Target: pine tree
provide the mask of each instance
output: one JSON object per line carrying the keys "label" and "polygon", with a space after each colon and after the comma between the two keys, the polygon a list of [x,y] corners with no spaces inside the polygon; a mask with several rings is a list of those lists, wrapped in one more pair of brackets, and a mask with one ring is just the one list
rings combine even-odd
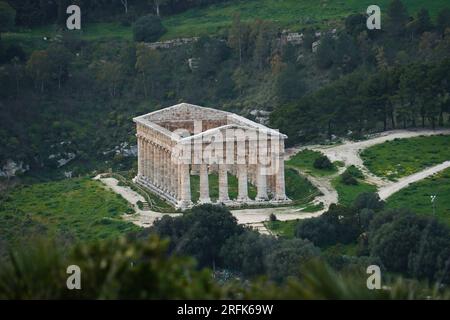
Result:
{"label": "pine tree", "polygon": [[392,0],[388,7],[387,13],[388,21],[387,25],[388,27],[388,33],[394,36],[400,36],[404,34],[406,25],[408,22],[409,17],[406,8],[400,0]]}

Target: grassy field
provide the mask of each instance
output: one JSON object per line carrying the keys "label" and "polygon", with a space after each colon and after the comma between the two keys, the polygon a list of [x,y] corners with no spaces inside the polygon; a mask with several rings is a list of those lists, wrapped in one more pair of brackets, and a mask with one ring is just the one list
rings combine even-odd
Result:
{"label": "grassy field", "polygon": [[121,219],[121,215],[132,211],[125,200],[111,191],[105,189],[101,183],[87,178],[77,178],[14,188],[0,198],[0,244],[12,243],[26,239],[33,236],[41,235],[57,239],[62,242],[69,241],[87,241],[99,239],[113,238],[131,231],[138,230],[136,226]]}
{"label": "grassy field", "polygon": [[270,230],[276,235],[280,237],[291,238],[295,237],[295,232],[297,224],[298,224],[298,220],[291,220],[289,221],[269,221],[265,222],[266,227]]}
{"label": "grassy field", "polygon": [[[309,204],[314,198],[321,193],[304,177],[299,174],[295,169],[287,168],[285,171],[285,177],[286,195],[294,202],[293,205],[299,205],[303,206]],[[320,210],[320,207],[309,207],[315,209]]]}
{"label": "grassy field", "polygon": [[333,187],[335,188],[338,193],[338,198],[339,204],[346,205],[351,205],[358,195],[365,192],[376,192],[376,187],[372,185],[368,184],[363,181],[359,180],[357,185],[347,185],[341,182],[341,178],[337,176],[332,182]]}
{"label": "grassy field", "polygon": [[318,169],[313,166],[315,160],[322,155],[320,152],[309,150],[304,150],[294,155],[290,160],[286,162],[286,165],[297,168],[314,176],[328,176],[336,173],[337,171],[336,165],[334,163],[332,168],[328,170],[326,169]]}
{"label": "grassy field", "polygon": [[[240,1],[236,0],[212,5],[201,8],[195,8],[176,15],[163,17],[163,23],[168,31],[161,39],[168,39],[206,35],[221,35],[230,26],[233,14],[239,12],[243,21],[253,21],[257,19],[271,20],[284,28],[295,30],[310,26],[321,28],[330,28],[341,23],[342,19],[352,13],[359,12],[365,12],[367,8],[374,1],[366,0],[285,0],[281,1],[273,0],[252,0]],[[86,40],[95,40],[109,38],[132,40],[132,35],[131,27],[122,26],[119,22],[115,23],[86,23],[82,23],[81,37]],[[42,40],[43,36],[52,37],[56,34],[56,26],[46,26],[29,30],[21,30],[17,32],[2,34],[5,39],[27,40],[31,39]],[[409,0],[404,2],[409,10],[410,14],[415,14],[422,7],[428,8],[433,18],[441,8],[449,3],[445,0],[435,0],[431,1],[417,0]],[[390,0],[380,0],[376,2],[383,11]]]}
{"label": "grassy field", "polygon": [[413,211],[419,214],[433,214],[433,210],[430,195],[437,195],[436,202],[436,216],[449,224],[450,224],[450,168],[436,175],[413,184],[390,197],[387,201],[387,206],[390,208],[401,208],[399,207],[409,208]]}
{"label": "grassy field", "polygon": [[365,165],[370,171],[376,175],[393,180],[416,173],[424,169],[441,163],[450,159],[450,136],[440,135],[439,136],[423,137],[419,137],[407,139],[397,139],[374,146],[363,151],[361,155]]}
{"label": "grassy field", "polygon": [[[258,19],[272,20],[281,26],[295,30],[309,26],[328,28],[337,24],[341,20],[352,13],[365,12],[368,6],[374,4],[371,0],[285,0],[281,1],[273,0],[247,0],[245,1],[231,1],[224,3],[212,5],[201,9],[193,9],[177,15],[165,18],[164,23],[168,30],[164,38],[172,38],[180,36],[186,36],[212,34],[221,34],[231,23],[231,17],[238,11],[243,21],[252,21]],[[405,2],[411,14],[415,13],[422,7],[429,9],[433,17],[447,2],[443,0],[425,1],[421,0],[409,0]],[[382,10],[386,9],[389,0],[381,0],[376,3]]]}

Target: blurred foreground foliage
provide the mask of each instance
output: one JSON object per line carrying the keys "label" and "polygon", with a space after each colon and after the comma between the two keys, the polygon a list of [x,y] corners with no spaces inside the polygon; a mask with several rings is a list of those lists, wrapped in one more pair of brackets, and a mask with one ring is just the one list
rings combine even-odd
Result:
{"label": "blurred foreground foliage", "polygon": [[[314,261],[300,270],[300,277],[290,278],[280,285],[262,278],[250,282],[236,279],[220,286],[209,269],[197,270],[194,259],[168,255],[167,249],[168,242],[153,236],[143,241],[123,238],[95,243],[78,245],[67,251],[60,250],[55,244],[42,240],[35,240],[33,245],[10,251],[9,258],[0,262],[0,299],[446,299],[450,298],[450,291],[431,287],[426,284],[402,279],[394,279],[381,290],[368,290],[366,286],[367,275],[363,273],[339,274],[322,262]],[[78,265],[81,270],[81,290],[68,290],[65,283],[70,275],[65,272],[69,265]]]}

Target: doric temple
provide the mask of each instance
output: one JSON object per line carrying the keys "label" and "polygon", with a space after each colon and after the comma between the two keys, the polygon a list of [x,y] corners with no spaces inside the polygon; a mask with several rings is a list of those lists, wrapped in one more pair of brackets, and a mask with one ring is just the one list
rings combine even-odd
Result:
{"label": "doric temple", "polygon": [[[137,128],[138,156],[138,173],[134,181],[145,188],[155,193],[176,207],[182,210],[189,208],[196,204],[216,202],[229,206],[268,204],[284,204],[290,202],[285,193],[284,160],[284,141],[288,136],[232,113],[185,103],[177,105],[156,111],[133,119]],[[219,189],[217,199],[210,198],[209,174],[218,174]],[[229,197],[228,182],[229,175],[237,176],[238,194],[233,200]],[[191,178],[194,174],[198,176],[199,190],[191,190]],[[249,198],[249,182],[256,186],[257,192],[255,199]],[[191,192],[199,192],[198,201],[193,204]]]}

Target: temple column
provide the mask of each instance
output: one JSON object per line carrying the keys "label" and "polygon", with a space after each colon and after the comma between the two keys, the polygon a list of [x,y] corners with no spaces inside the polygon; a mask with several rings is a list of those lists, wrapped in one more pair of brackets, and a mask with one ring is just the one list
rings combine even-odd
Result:
{"label": "temple column", "polygon": [[284,151],[284,140],[280,138],[279,147],[278,170],[276,174],[275,181],[275,200],[280,201],[284,201],[289,200],[286,195],[285,190],[285,180]]}
{"label": "temple column", "polygon": [[230,201],[228,191],[228,178],[227,165],[225,164],[219,164],[218,175],[219,173],[219,197],[218,202],[221,203],[225,203]]}
{"label": "temple column", "polygon": [[172,153],[170,151],[168,154],[169,172],[170,185],[169,192],[172,196],[175,196],[176,194],[176,172],[174,164],[172,157]]}
{"label": "temple column", "polygon": [[256,201],[264,201],[268,200],[267,189],[267,176],[264,174],[263,169],[261,165],[257,165],[256,176],[257,192]]}
{"label": "temple column", "polygon": [[209,186],[208,173],[208,169],[207,164],[201,164],[200,166],[199,164],[200,184],[200,193],[199,202],[202,203],[210,203],[211,201],[209,194]]}
{"label": "temple column", "polygon": [[285,182],[284,161],[284,157],[280,155],[278,170],[276,175],[275,196],[275,200],[279,201],[283,201],[288,200],[288,199],[285,193]]}
{"label": "temple column", "polygon": [[143,162],[144,156],[143,149],[142,138],[139,136],[137,136],[138,150],[138,176],[142,176],[143,174],[143,166],[144,160]]}
{"label": "temple column", "polygon": [[238,186],[238,196],[237,200],[241,202],[245,202],[249,200],[248,193],[248,185],[247,170],[247,166],[244,164],[240,164],[238,165],[237,166]]}
{"label": "temple column", "polygon": [[191,196],[190,183],[190,179],[189,164],[180,164],[179,166],[180,178],[180,201],[179,206],[183,208],[185,208],[191,205],[192,205]]}
{"label": "temple column", "polygon": [[154,166],[153,158],[153,146],[149,141],[148,146],[147,160],[148,170],[148,175],[150,182],[153,182],[153,164]]}
{"label": "temple column", "polygon": [[163,185],[163,190],[168,191],[169,189],[169,180],[170,176],[169,167],[168,157],[168,153],[167,149],[163,149],[163,164],[164,168]]}
{"label": "temple column", "polygon": [[158,175],[158,185],[160,189],[162,189],[163,175],[164,175],[163,166],[163,151],[161,146],[158,146],[158,156],[157,154],[158,162],[158,171],[157,169]]}
{"label": "temple column", "polygon": [[142,142],[143,150],[143,167],[142,171],[143,175],[147,180],[148,176],[148,141],[144,138]]}
{"label": "temple column", "polygon": [[165,190],[165,181],[166,177],[165,166],[165,152],[164,148],[161,147],[160,150],[160,188],[161,190]]}
{"label": "temple column", "polygon": [[154,145],[153,164],[153,183],[155,186],[159,186],[159,149],[157,145]]}
{"label": "temple column", "polygon": [[161,169],[161,177],[160,175],[161,181],[161,189],[165,191],[166,189],[167,170],[166,167],[167,166],[165,157],[166,153],[166,150],[163,148],[161,148],[161,163],[160,161]]}

